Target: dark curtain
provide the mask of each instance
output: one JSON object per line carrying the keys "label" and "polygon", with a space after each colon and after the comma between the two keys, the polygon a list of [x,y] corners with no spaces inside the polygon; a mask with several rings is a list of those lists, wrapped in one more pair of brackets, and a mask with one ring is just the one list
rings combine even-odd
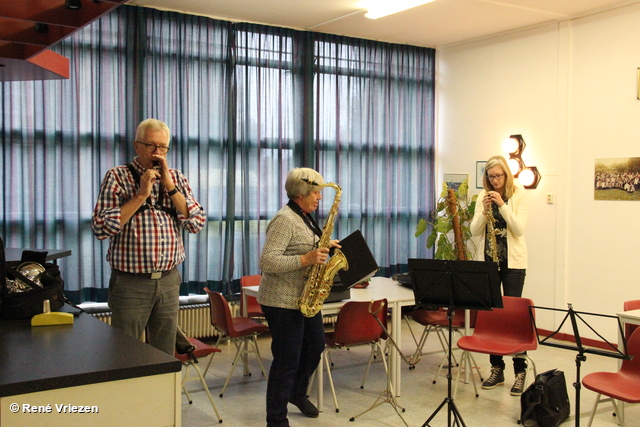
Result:
{"label": "dark curtain", "polygon": [[[267,222],[286,201],[284,178],[291,167],[306,166],[317,169],[329,181],[339,183],[343,192],[334,238],[342,238],[359,228],[365,236],[384,275],[406,270],[407,258],[428,256],[423,242],[412,236],[416,223],[434,208],[434,50],[247,24],[235,24],[206,18],[124,5],[52,48],[71,60],[71,79],[62,81],[0,83],[1,123],[3,191],[0,201],[0,230],[8,247],[53,248],[71,249],[72,256],[59,261],[66,283],[65,292],[74,301],[105,301],[110,269],[105,259],[108,243],[95,240],[89,224],[102,177],[110,167],[130,162],[134,155],[132,142],[138,122],[150,116],[165,121],[172,131],[169,165],[183,171],[208,215],[208,225],[197,235],[184,235],[188,259],[182,264],[183,294],[201,293],[204,286],[230,293],[236,291],[240,276],[259,273],[259,258]],[[327,189],[318,215],[321,223],[334,198],[333,190]]]}

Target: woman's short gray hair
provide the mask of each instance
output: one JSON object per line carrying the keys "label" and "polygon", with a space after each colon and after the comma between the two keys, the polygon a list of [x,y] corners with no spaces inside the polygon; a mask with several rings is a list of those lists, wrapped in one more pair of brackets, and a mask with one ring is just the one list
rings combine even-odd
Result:
{"label": "woman's short gray hair", "polygon": [[321,174],[310,168],[295,168],[288,173],[285,184],[285,189],[290,200],[291,199],[295,199],[299,196],[306,196],[315,190],[320,190],[321,188],[315,185],[310,184],[304,180],[312,181],[318,184],[324,184],[324,180]]}
{"label": "woman's short gray hair", "polygon": [[169,128],[167,124],[159,120],[151,118],[148,118],[140,123],[137,128],[135,137],[135,141],[146,142],[146,136],[148,131],[164,131],[167,135],[168,143],[170,143],[171,134]]}

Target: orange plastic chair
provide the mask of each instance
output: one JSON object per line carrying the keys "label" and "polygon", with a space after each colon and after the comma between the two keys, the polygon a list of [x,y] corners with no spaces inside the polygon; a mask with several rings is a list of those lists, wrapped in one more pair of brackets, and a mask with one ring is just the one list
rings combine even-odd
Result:
{"label": "orange plastic chair", "polygon": [[[256,297],[248,295],[240,300],[240,312],[243,317],[245,315],[244,304],[245,297],[247,303],[246,312],[246,316],[253,318],[264,318],[264,315],[258,302]],[[261,275],[251,275],[249,276],[242,276],[240,279],[240,283],[241,287],[252,286],[259,286],[260,284]]]}
{"label": "orange plastic chair", "polygon": [[[633,356],[632,360],[623,360],[620,370],[616,373],[606,372],[599,372],[591,373],[585,376],[582,381],[584,387],[597,393],[596,400],[587,426],[591,426],[598,404],[605,401],[611,401],[616,414],[620,413],[615,401],[616,399],[627,403],[640,403],[640,329],[635,329],[628,340],[627,353],[631,356]],[[623,419],[619,417],[620,425],[624,427]],[[609,397],[601,400],[601,395]]]}
{"label": "orange plastic chair", "polygon": [[[381,344],[381,340],[387,339],[386,329],[387,323],[387,299],[383,299],[370,302],[364,301],[348,301],[339,311],[333,331],[325,332],[325,339],[326,346],[323,355],[336,410],[339,413],[339,408],[331,372],[330,351],[362,345],[371,345],[371,351],[361,387],[363,388],[370,364],[375,354],[381,353],[386,372],[388,371],[387,364]],[[371,313],[377,313],[378,318],[384,327],[384,329]]]}
{"label": "orange plastic chair", "polygon": [[[537,334],[534,327],[535,311],[528,308],[534,305],[532,299],[515,297],[502,296],[503,308],[498,308],[491,310],[480,310],[477,315],[474,332],[469,336],[461,337],[458,341],[457,346],[464,351],[461,360],[461,369],[458,370],[454,398],[456,394],[461,372],[466,366],[471,366],[470,359],[470,352],[507,356],[512,355],[523,358],[529,362],[526,376],[533,367],[534,378],[537,374],[535,364],[531,358],[523,352],[536,350],[538,343]],[[473,375],[472,380],[476,396],[479,396]],[[525,389],[527,383],[525,376]]]}
{"label": "orange plastic chair", "polygon": [[[628,301],[625,301],[623,307],[624,311],[628,311],[633,310],[640,309],[640,300],[632,300]],[[628,340],[632,333],[638,326],[639,325],[630,324],[626,323],[628,324],[625,324],[625,338]]]}
{"label": "orange plastic chair", "polygon": [[181,361],[185,369],[181,385],[190,405],[193,402],[191,397],[185,386],[185,382],[192,377],[188,377],[189,369],[193,367],[209,399],[213,409],[220,424],[223,422],[207,385],[205,381],[204,376],[197,364],[199,358],[211,356],[207,370],[213,358],[213,354],[221,351],[194,338],[188,337],[189,342],[195,347],[195,349],[183,354],[175,352],[175,358]]}
{"label": "orange plastic chair", "polygon": [[209,297],[210,305],[211,323],[218,332],[218,338],[215,346],[217,349],[222,341],[231,341],[236,347],[236,353],[232,364],[232,368],[221,391],[220,396],[222,398],[237,364],[238,360],[242,357],[244,368],[244,376],[251,376],[248,366],[248,353],[254,353],[257,357],[262,372],[265,378],[267,378],[267,374],[263,364],[257,343],[257,336],[262,333],[268,330],[268,327],[248,317],[232,317],[229,305],[223,295],[217,292],[204,288]]}

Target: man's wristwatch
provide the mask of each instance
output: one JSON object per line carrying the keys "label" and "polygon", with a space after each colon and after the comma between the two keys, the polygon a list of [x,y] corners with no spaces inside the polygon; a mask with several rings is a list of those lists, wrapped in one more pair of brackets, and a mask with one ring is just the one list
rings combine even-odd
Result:
{"label": "man's wristwatch", "polygon": [[168,192],[168,194],[170,197],[176,194],[178,191],[177,187],[174,187],[174,189]]}

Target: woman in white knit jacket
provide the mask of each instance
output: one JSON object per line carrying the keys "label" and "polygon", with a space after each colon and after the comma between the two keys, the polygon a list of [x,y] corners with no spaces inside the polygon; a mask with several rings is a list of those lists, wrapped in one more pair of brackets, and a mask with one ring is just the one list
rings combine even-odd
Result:
{"label": "woman in white knit jacket", "polygon": [[[477,248],[475,259],[482,261],[494,261],[487,242],[488,222],[487,212],[490,208],[495,219],[494,227],[496,238],[496,251],[500,268],[499,272],[504,296],[522,297],[527,265],[527,249],[524,235],[528,219],[529,203],[526,191],[520,183],[515,182],[504,156],[493,156],[487,161],[483,178],[483,189],[478,196],[474,216],[470,225],[473,240]],[[482,384],[482,389],[492,389],[504,383],[504,374],[505,364],[501,356],[490,355],[491,375]],[[515,377],[514,384],[510,394],[516,396],[522,395],[527,364],[525,359],[513,358]]]}

